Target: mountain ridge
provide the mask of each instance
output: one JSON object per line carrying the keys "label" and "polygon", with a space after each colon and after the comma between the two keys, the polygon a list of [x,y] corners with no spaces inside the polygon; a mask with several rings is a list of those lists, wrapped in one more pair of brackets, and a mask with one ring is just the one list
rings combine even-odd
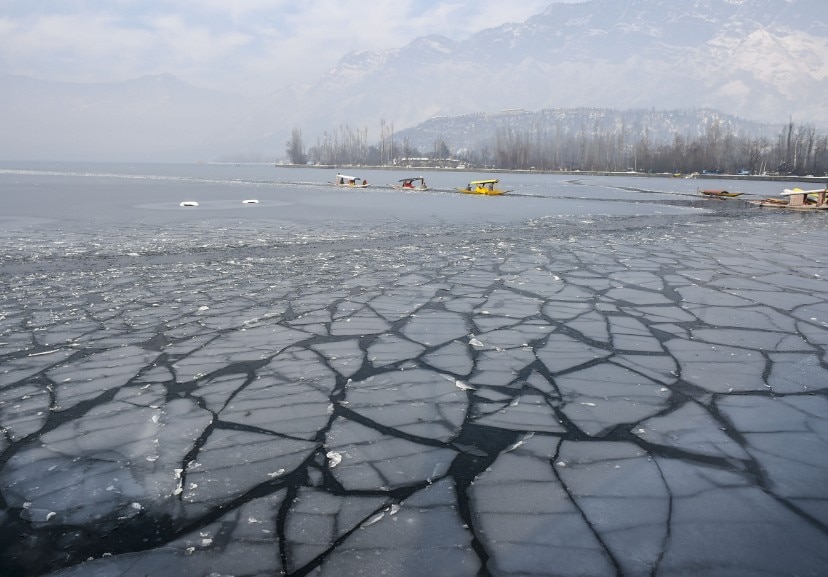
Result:
{"label": "mountain ridge", "polygon": [[[550,107],[590,106],[624,108],[656,106],[660,108],[712,108],[761,122],[783,122],[790,114],[808,120],[828,117],[828,105],[822,97],[828,78],[828,42],[821,34],[827,29],[817,0],[759,0],[750,3],[725,0],[700,0],[680,5],[662,0],[634,0],[622,4],[608,0],[591,0],[579,4],[552,2],[545,11],[521,23],[507,24],[477,33],[462,42],[443,38],[439,58],[414,58],[422,37],[401,48],[375,53],[350,54],[340,62],[350,68],[351,84],[336,87],[340,99],[334,109],[343,111],[332,122],[368,123],[368,109],[375,119],[378,109],[386,118],[398,118],[402,126],[425,120],[402,113],[391,95],[403,86],[411,98],[446,115],[518,107],[537,110]],[[371,86],[373,106],[363,109],[348,93],[355,85]],[[406,77],[418,80],[415,86],[400,85],[400,77],[396,64],[403,61],[410,66]],[[309,91],[310,98],[330,90],[324,78]],[[477,85],[501,86],[493,94],[471,89]]]}
{"label": "mountain ridge", "polygon": [[168,74],[117,83],[71,84],[0,75],[0,120],[7,138],[0,140],[0,158],[200,160],[241,153],[257,153],[280,158],[293,128],[299,128],[309,141],[346,124],[370,131],[370,140],[378,141],[382,126],[398,130],[419,125],[433,117],[495,112],[507,109],[541,110],[579,108],[678,110],[709,109],[759,123],[783,124],[790,119],[828,129],[828,25],[822,0],[693,0],[679,3],[662,0],[590,0],[580,3],[551,2],[546,9],[522,22],[503,24],[459,40],[427,33],[399,47],[378,51],[350,52],[317,80],[303,85],[286,85],[271,94],[218,93],[197,88]]}

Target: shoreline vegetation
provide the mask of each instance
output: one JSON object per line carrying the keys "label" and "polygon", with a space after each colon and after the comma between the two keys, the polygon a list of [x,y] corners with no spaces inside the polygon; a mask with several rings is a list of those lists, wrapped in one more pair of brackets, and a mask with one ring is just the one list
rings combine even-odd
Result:
{"label": "shoreline vegetation", "polygon": [[731,123],[715,118],[709,123],[679,131],[665,132],[657,126],[591,126],[550,128],[539,126],[525,128],[505,126],[478,136],[474,143],[459,147],[447,145],[462,127],[448,132],[433,132],[432,146],[418,146],[382,122],[379,141],[371,142],[367,127],[355,130],[346,124],[316,139],[316,145],[307,148],[300,128],[294,128],[284,148],[287,164],[340,167],[432,168],[542,172],[569,174],[650,174],[720,178],[724,176],[767,179],[828,178],[828,133],[809,124],[786,123],[773,135],[761,135],[734,127]]}
{"label": "shoreline vegetation", "polygon": [[[673,178],[734,180],[749,181],[776,181],[783,182],[796,181],[820,183],[828,183],[828,175],[822,176],[807,175],[803,176],[774,174],[750,175],[715,173],[692,173],[688,174],[664,172],[577,170],[506,169],[500,168],[487,168],[470,166],[461,168],[455,168],[423,166],[412,164],[387,166],[336,164],[304,164],[276,163],[275,167],[286,168],[305,169],[305,168],[338,170],[339,169],[363,169],[382,171],[397,171],[412,170],[434,172],[450,172],[503,173],[550,174],[580,176],[612,176]],[[224,163],[218,162],[212,164],[246,164],[244,163]]]}

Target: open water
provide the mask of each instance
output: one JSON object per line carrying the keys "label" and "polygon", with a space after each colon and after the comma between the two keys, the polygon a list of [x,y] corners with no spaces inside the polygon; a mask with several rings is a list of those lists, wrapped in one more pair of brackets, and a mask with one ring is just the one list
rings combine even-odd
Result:
{"label": "open water", "polygon": [[[621,176],[498,174],[507,196],[481,197],[452,192],[483,173],[345,170],[370,181],[372,188],[352,191],[331,186],[336,171],[251,165],[76,165],[16,163],[0,170],[0,576],[278,575],[499,576],[683,576],[824,575],[828,562],[828,285],[826,214],[760,209],[736,200],[701,199],[697,187],[737,189],[756,199],[799,183],[743,182]],[[405,193],[384,185],[422,174],[434,191]]]}

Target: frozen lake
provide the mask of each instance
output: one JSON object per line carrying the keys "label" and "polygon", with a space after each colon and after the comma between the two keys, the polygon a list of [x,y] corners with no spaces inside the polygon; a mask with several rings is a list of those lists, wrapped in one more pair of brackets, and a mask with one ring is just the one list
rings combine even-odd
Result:
{"label": "frozen lake", "polygon": [[[378,187],[349,191],[329,186],[336,170],[214,165],[0,165],[0,576],[211,576],[742,576],[824,576],[828,565],[828,342],[828,215],[757,209],[740,200],[701,200],[696,188],[724,188],[763,198],[800,183],[520,174],[497,174],[510,195],[482,198],[450,192],[483,173],[348,170]],[[381,185],[422,173],[435,191],[405,194]]]}

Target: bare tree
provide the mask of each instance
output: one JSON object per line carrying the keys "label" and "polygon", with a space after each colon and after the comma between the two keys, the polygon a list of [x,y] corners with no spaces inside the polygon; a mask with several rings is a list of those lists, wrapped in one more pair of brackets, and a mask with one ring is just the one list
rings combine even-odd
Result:
{"label": "bare tree", "polygon": [[295,128],[292,131],[291,139],[286,142],[286,152],[288,159],[292,164],[301,165],[307,164],[308,158],[302,138],[301,129]]}

